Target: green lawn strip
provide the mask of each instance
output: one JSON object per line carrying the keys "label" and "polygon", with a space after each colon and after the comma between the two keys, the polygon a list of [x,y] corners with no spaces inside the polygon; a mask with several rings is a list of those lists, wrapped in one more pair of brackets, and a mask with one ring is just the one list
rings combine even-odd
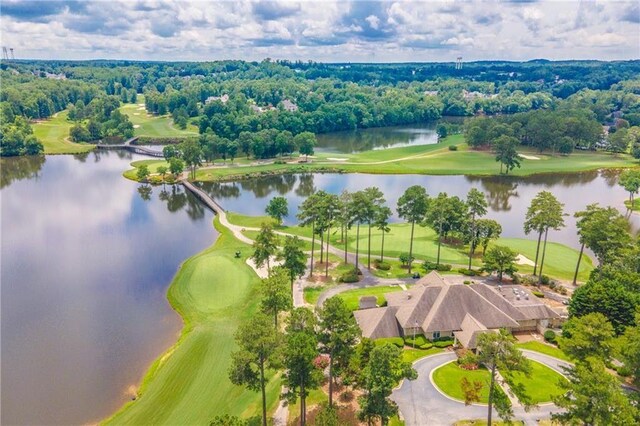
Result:
{"label": "green lawn strip", "polygon": [[179,129],[173,125],[173,120],[170,114],[159,116],[148,114],[144,106],[139,106],[139,104],[144,104],[145,100],[143,95],[138,95],[136,104],[124,104],[120,107],[120,111],[128,116],[134,127],[134,136],[157,137],[161,138],[166,137],[181,137],[198,136],[198,131],[197,127],[191,124],[187,124],[187,129],[183,130]]}
{"label": "green lawn strip", "polygon": [[461,381],[464,376],[471,382],[480,381],[483,385],[480,394],[480,403],[488,404],[490,373],[486,368],[482,367],[475,370],[466,370],[459,367],[457,363],[453,361],[442,366],[433,371],[433,381],[440,391],[454,399],[464,401],[464,394],[461,388]]}
{"label": "green lawn strip", "polygon": [[[250,228],[259,228],[264,223],[275,225],[275,220],[268,216],[249,216],[234,212],[227,212],[227,218],[230,223],[235,225],[242,226]],[[274,229],[279,230],[277,227]]]}
{"label": "green lawn strip", "polygon": [[[311,411],[313,407],[318,405],[324,402],[328,402],[328,395],[320,388],[310,390],[306,400],[307,413]],[[299,424],[294,422],[294,420],[299,419],[300,413],[300,399],[298,398],[296,402],[289,405],[289,424]]]}
{"label": "green lawn strip", "polygon": [[567,380],[563,376],[554,370],[536,361],[530,360],[532,370],[529,378],[520,372],[513,372],[509,374],[503,374],[503,376],[508,383],[511,389],[521,401],[523,399],[520,390],[518,386],[523,386],[522,390],[532,403],[535,404],[550,402],[554,396],[561,395],[564,391],[559,385],[560,381]]}
{"label": "green lawn strip", "polygon": [[633,211],[640,211],[640,199],[636,198],[635,198],[632,204],[629,200],[626,200],[624,203],[626,207]]}
{"label": "green lawn strip", "polygon": [[139,167],[143,165],[147,166],[151,174],[157,174],[158,167],[163,166],[168,168],[169,166],[168,162],[164,160],[152,159],[146,160],[138,160],[129,164],[135,168],[127,170],[122,174],[125,178],[136,181],[138,180],[136,175]]}
{"label": "green lawn strip", "polygon": [[370,287],[348,290],[337,295],[339,297],[343,299],[348,308],[353,311],[358,309],[359,299],[363,296],[376,296],[378,300],[378,305],[382,305],[386,301],[383,294],[392,292],[401,291],[402,289],[398,286],[378,286],[376,287]]}
{"label": "green lawn strip", "polygon": [[76,154],[85,153],[94,149],[94,145],[88,144],[73,143],[68,139],[73,122],[67,120],[67,110],[58,113],[53,117],[33,124],[32,127],[35,137],[44,145],[44,154]]}
{"label": "green lawn strip", "polygon": [[[238,324],[247,319],[257,309],[256,286],[259,280],[255,274],[246,264],[246,256],[237,260],[234,256],[237,249],[249,254],[249,247],[235,239],[227,229],[221,227],[216,217],[215,224],[221,234],[214,245],[184,262],[168,290],[168,298],[173,307],[183,318],[184,326],[181,336],[176,344],[156,361],[144,377],[140,390],[140,397],[135,401],[126,405],[105,423],[118,424],[207,424],[215,415],[226,414],[248,417],[259,414],[261,405],[260,394],[231,384],[227,376],[231,352],[235,349],[234,334]],[[279,375],[269,382],[267,393],[270,410],[275,410],[280,390]]]}
{"label": "green lawn strip", "polygon": [[406,346],[402,353],[403,361],[412,363],[422,358],[439,353],[444,352],[444,349],[440,348],[433,347],[427,350],[408,348]]}
{"label": "green lawn strip", "polygon": [[[573,279],[576,264],[578,259],[579,251],[559,243],[552,242],[548,242],[547,245],[543,270],[543,274],[547,275],[554,278],[569,280]],[[504,245],[534,261],[537,241],[533,240],[513,238],[500,238],[495,244],[500,245]],[[589,278],[590,273],[594,268],[593,263],[589,256],[583,253],[578,276],[578,280],[585,281]],[[517,265],[520,272],[533,272],[533,267],[526,265]],[[540,254],[540,259],[542,255],[542,245],[541,243]]]}
{"label": "green lawn strip", "polygon": [[561,350],[557,347],[545,343],[534,341],[528,341],[530,342],[518,343],[515,345],[521,349],[525,349],[541,353],[547,355],[569,362],[573,362],[571,358],[568,356]]}

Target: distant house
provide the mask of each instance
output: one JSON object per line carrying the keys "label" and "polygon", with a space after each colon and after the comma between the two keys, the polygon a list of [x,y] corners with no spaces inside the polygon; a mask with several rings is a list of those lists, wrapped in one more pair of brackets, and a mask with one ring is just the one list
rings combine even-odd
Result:
{"label": "distant house", "polygon": [[436,96],[438,95],[438,91],[436,90],[428,90],[423,92],[423,94],[426,96]]}
{"label": "distant house", "polygon": [[468,91],[463,89],[462,94],[464,100],[482,99],[493,98],[497,97],[497,95],[490,95],[475,91]]}
{"label": "distant house", "polygon": [[290,99],[286,99],[282,101],[282,105],[285,110],[292,112],[298,111],[298,106],[294,103],[289,100]]}
{"label": "distant house", "polygon": [[226,94],[223,95],[219,97],[213,96],[208,97],[205,101],[205,104],[208,104],[215,101],[219,101],[223,103],[224,105],[229,100],[229,96]]}
{"label": "distant house", "polygon": [[414,287],[406,291],[385,294],[387,307],[363,309],[354,312],[355,318],[362,331],[363,336],[371,338],[398,337],[422,334],[429,339],[436,339],[442,337],[454,337],[467,348],[475,349],[475,340],[479,334],[504,328],[513,332],[524,331],[541,331],[560,321],[560,315],[540,301],[524,287],[519,285],[491,286],[484,284],[467,285],[448,281],[434,271],[418,281]]}

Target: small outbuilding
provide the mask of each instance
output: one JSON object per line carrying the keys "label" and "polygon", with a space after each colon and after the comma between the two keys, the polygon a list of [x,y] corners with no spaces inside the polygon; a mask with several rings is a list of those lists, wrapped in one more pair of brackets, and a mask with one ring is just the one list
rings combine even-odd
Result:
{"label": "small outbuilding", "polygon": [[361,296],[359,300],[359,309],[367,309],[376,308],[377,306],[377,297],[375,296]]}

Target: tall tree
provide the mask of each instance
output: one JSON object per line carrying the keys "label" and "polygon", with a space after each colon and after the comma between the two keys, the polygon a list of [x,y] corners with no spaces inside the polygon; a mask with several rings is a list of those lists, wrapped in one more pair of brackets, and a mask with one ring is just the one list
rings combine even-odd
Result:
{"label": "tall tree", "polygon": [[630,208],[633,207],[634,199],[634,194],[637,194],[640,188],[640,170],[631,169],[623,171],[620,175],[619,180],[619,185],[629,192],[629,202],[631,203]]}
{"label": "tall tree", "polygon": [[202,150],[197,140],[193,140],[189,139],[179,145],[179,149],[182,154],[182,158],[187,165],[191,168],[191,175],[192,179],[195,179],[196,171],[197,167],[202,164]]}
{"label": "tall tree", "polygon": [[278,239],[270,224],[263,223],[259,232],[254,241],[253,246],[254,251],[251,257],[257,267],[260,268],[266,263],[268,273],[270,273],[270,258],[275,255],[277,252]]}
{"label": "tall tree", "polygon": [[604,315],[597,313],[591,313],[580,317],[571,317],[563,326],[562,335],[558,337],[558,345],[569,356],[578,361],[584,361],[589,357],[594,357],[604,361],[610,360],[614,347],[614,339],[615,335],[614,328]]}
{"label": "tall tree", "polygon": [[317,143],[316,134],[306,131],[299,134],[294,137],[294,142],[297,147],[301,155],[305,155],[305,159],[308,159],[308,156],[314,154],[314,148]]}
{"label": "tall tree", "polygon": [[305,199],[305,201],[300,205],[297,217],[301,226],[307,226],[311,225],[312,229],[311,261],[310,266],[310,272],[309,276],[313,278],[315,244],[316,228],[316,223],[319,219],[322,200],[326,195],[326,191],[317,191]]}
{"label": "tall tree", "polygon": [[450,231],[461,231],[464,227],[467,215],[467,205],[460,200],[457,196],[448,197],[446,193],[440,192],[437,197],[429,200],[427,211],[424,220],[423,224],[432,228],[438,234],[438,245],[436,263],[439,266],[442,240]]}
{"label": "tall tree", "polygon": [[356,226],[356,249],[354,267],[357,274],[359,267],[360,224],[368,220],[369,203],[366,195],[363,191],[359,191],[352,194],[350,209],[350,214]]}
{"label": "tall tree", "polygon": [[470,241],[468,269],[471,270],[471,264],[477,236],[476,231],[476,218],[483,216],[487,213],[488,204],[483,193],[476,188],[472,188],[468,193],[466,202],[468,207],[468,211],[470,218],[470,233],[471,237]]}
{"label": "tall tree", "polygon": [[303,276],[306,269],[307,256],[303,250],[303,242],[296,236],[286,236],[282,251],[278,254],[277,259],[283,261],[282,266],[288,273],[291,286],[291,291],[293,291],[293,284],[296,278],[299,278]]}
{"label": "tall tree", "polygon": [[339,202],[338,215],[337,220],[341,227],[341,239],[344,246],[344,263],[347,264],[348,232],[353,222],[352,212],[351,208],[352,198],[352,193],[346,190],[343,190],[339,197]]}
{"label": "tall tree", "polygon": [[329,356],[329,405],[333,407],[333,388],[335,377],[340,376],[342,372],[346,369],[354,351],[355,346],[360,335],[360,329],[355,321],[351,311],[346,305],[343,299],[336,297],[332,297],[325,301],[319,313],[319,320],[321,351]]}
{"label": "tall tree", "polygon": [[589,425],[630,425],[640,423],[640,414],[638,410],[624,393],[616,377],[608,373],[602,360],[590,357],[564,372],[568,379],[559,383],[566,391],[553,398],[553,402],[563,410],[552,414],[552,418],[562,424]]}
{"label": "tall tree", "polygon": [[[408,188],[398,200],[397,207],[398,215],[403,219],[411,223],[411,231],[409,253],[410,258],[412,259],[414,231],[415,223],[418,222],[422,222],[427,211],[428,197],[425,188],[419,185],[415,185]],[[410,261],[408,271],[410,275],[411,272],[411,263]]]}
{"label": "tall tree", "polygon": [[501,282],[503,277],[503,273],[506,273],[511,276],[518,270],[515,264],[517,257],[517,253],[504,246],[493,246],[485,253],[483,261],[484,261],[483,270],[487,272],[497,272],[499,281]]}
{"label": "tall tree", "polygon": [[278,225],[282,225],[283,218],[289,214],[288,207],[288,203],[286,198],[278,196],[271,199],[266,207],[265,212],[271,217],[276,220]]}
{"label": "tall tree", "polygon": [[[482,255],[484,256],[486,252],[488,245],[491,241],[499,238],[501,234],[502,230],[501,226],[497,221],[490,219],[478,219],[476,222],[476,239],[477,243],[481,244],[483,249]],[[473,249],[475,250],[475,246]]]}
{"label": "tall tree", "polygon": [[262,297],[261,302],[261,310],[266,314],[273,316],[275,329],[278,329],[278,316],[280,312],[288,310],[293,307],[292,300],[292,294],[289,288],[289,280],[288,271],[281,267],[276,267],[268,278],[262,279],[259,291]]}
{"label": "tall tree", "polygon": [[533,231],[538,232],[538,237],[533,275],[537,275],[537,270],[541,239],[544,233],[544,242],[543,255],[540,264],[540,278],[542,275],[542,267],[544,260],[544,253],[546,249],[547,236],[549,229],[559,230],[564,224],[563,204],[558,201],[549,191],[541,191],[533,199],[527,211],[524,224],[524,230],[527,235]]}
{"label": "tall tree", "polygon": [[390,232],[391,228],[389,226],[389,219],[392,215],[392,212],[390,208],[386,206],[382,206],[377,210],[375,219],[374,224],[377,229],[381,231],[381,242],[380,261],[383,262],[384,260],[384,248],[385,234]]}
{"label": "tall tree", "polygon": [[287,390],[285,395],[288,401],[293,403],[300,397],[300,426],[306,425],[306,398],[311,390],[319,387],[322,377],[322,372],[314,365],[314,361],[318,355],[318,341],[316,335],[316,323],[314,314],[308,308],[297,308],[292,311],[286,331],[287,333],[283,350],[283,364],[285,368],[284,379]]}
{"label": "tall tree", "polygon": [[[494,402],[501,402],[501,399],[496,400],[496,392],[497,372],[499,369],[503,376],[514,371],[519,371],[529,375],[531,369],[529,361],[523,355],[515,346],[513,336],[506,330],[501,330],[497,333],[488,332],[480,334],[477,339],[477,351],[479,361],[487,367],[490,371],[489,395],[488,404],[488,425],[491,426],[492,422],[492,411],[494,407]],[[498,403],[495,407],[502,419],[507,420],[513,415],[510,406]]]}
{"label": "tall tree", "polygon": [[368,187],[363,192],[364,198],[366,201],[366,209],[365,214],[368,225],[368,249],[367,268],[371,270],[371,231],[379,210],[383,207],[386,201],[384,198],[384,194],[376,187]]}
{"label": "tall tree", "polygon": [[262,425],[267,426],[266,391],[265,370],[272,365],[281,340],[277,331],[272,325],[269,317],[261,313],[255,313],[248,322],[240,326],[235,337],[239,350],[233,353],[231,357],[231,366],[229,372],[229,376],[232,383],[238,385],[244,385],[251,390],[255,391],[260,390],[262,395]]}
{"label": "tall tree", "polygon": [[362,371],[362,377],[361,381],[364,394],[359,398],[360,410],[358,417],[363,421],[370,423],[378,418],[383,426],[387,425],[389,418],[396,414],[398,410],[396,403],[389,399],[389,397],[402,378],[413,379],[417,378],[417,372],[412,368],[411,363],[403,361],[401,349],[386,342],[383,346],[376,346],[370,353],[368,362]]}
{"label": "tall tree", "polygon": [[631,372],[636,386],[640,386],[640,310],[637,310],[635,317],[635,325],[627,327],[622,337],[619,346],[620,358],[624,363],[625,367]]}
{"label": "tall tree", "polygon": [[502,174],[504,164],[507,174],[516,167],[520,168],[520,158],[516,150],[516,148],[519,144],[518,140],[512,136],[502,135],[496,139],[493,145],[493,148],[496,155],[495,160],[501,164],[500,174]]}

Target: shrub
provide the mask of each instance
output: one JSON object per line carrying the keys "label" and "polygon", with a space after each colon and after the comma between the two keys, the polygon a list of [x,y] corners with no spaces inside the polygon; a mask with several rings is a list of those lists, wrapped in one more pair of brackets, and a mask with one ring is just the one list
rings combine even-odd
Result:
{"label": "shrub", "polygon": [[454,340],[450,338],[446,338],[446,340],[439,340],[435,342],[434,341],[434,346],[438,348],[445,348],[451,346],[453,346],[454,342]]}
{"label": "shrub", "polygon": [[464,280],[463,283],[463,284],[468,285],[472,284],[470,283],[472,282],[468,280]]}
{"label": "shrub", "polygon": [[479,275],[479,271],[473,270],[474,269],[459,268],[458,271],[460,273],[463,275],[468,276],[475,276]]}
{"label": "shrub", "polygon": [[539,298],[543,298],[545,297],[543,292],[542,294],[542,292],[533,290],[532,293],[535,296]]}
{"label": "shrub", "polygon": [[448,264],[444,264],[442,263],[438,265],[434,262],[429,261],[425,261],[422,266],[425,270],[429,271],[433,270],[442,271],[449,271],[452,269],[452,265]]}
{"label": "shrub", "polygon": [[275,160],[273,164],[279,164],[277,165],[286,164],[286,161],[282,160]]}
{"label": "shrub", "polygon": [[545,341],[549,342],[550,343],[556,343],[556,333],[552,330],[549,329],[545,331],[543,336],[544,336]]}
{"label": "shrub", "polygon": [[422,350],[425,350],[430,349],[434,346],[433,343],[429,342],[427,342],[424,344],[419,346],[418,348]]}
{"label": "shrub", "polygon": [[550,281],[550,278],[546,275],[542,275],[540,278],[540,280],[541,284],[545,285],[549,285]]}
{"label": "shrub", "polygon": [[412,335],[408,336],[405,336],[404,340],[406,345],[409,346],[414,346],[414,342],[416,348],[420,348],[421,346],[426,344],[429,343],[426,338],[423,334],[419,334],[415,336],[415,340],[414,340]]}
{"label": "shrub", "polygon": [[568,290],[564,287],[562,286],[558,286],[556,290],[559,294],[563,295],[567,295],[568,294]]}
{"label": "shrub", "polygon": [[162,177],[154,175],[155,176],[151,176],[148,178],[148,182],[153,185],[163,184],[161,183],[163,182]]}
{"label": "shrub", "polygon": [[465,349],[461,349],[456,351],[458,358],[457,362],[460,367],[466,370],[474,370],[478,369],[478,357],[471,350]]}
{"label": "shrub", "polygon": [[457,151],[458,149],[457,145],[451,145],[447,148],[451,151]]}
{"label": "shrub", "polygon": [[374,262],[374,264],[375,268],[379,270],[388,271],[391,269],[391,265],[389,263],[382,261],[383,262],[377,261],[379,262]]}
{"label": "shrub", "polygon": [[339,281],[343,283],[351,283],[358,282],[359,278],[355,271],[348,271],[350,272],[346,272],[339,277]]}
{"label": "shrub", "polygon": [[628,367],[624,365],[619,365],[621,366],[614,367],[619,375],[623,377],[630,377],[632,374],[632,372],[629,367]]}
{"label": "shrub", "polygon": [[393,337],[389,338],[383,338],[375,339],[375,344],[381,346],[379,345],[384,345],[385,343],[389,343],[394,345],[400,348],[404,348],[404,340],[400,337]]}
{"label": "shrub", "polygon": [[399,257],[399,261],[401,262],[402,266],[407,266],[407,268],[409,264],[415,260],[415,258],[411,256],[407,253],[401,253]]}

